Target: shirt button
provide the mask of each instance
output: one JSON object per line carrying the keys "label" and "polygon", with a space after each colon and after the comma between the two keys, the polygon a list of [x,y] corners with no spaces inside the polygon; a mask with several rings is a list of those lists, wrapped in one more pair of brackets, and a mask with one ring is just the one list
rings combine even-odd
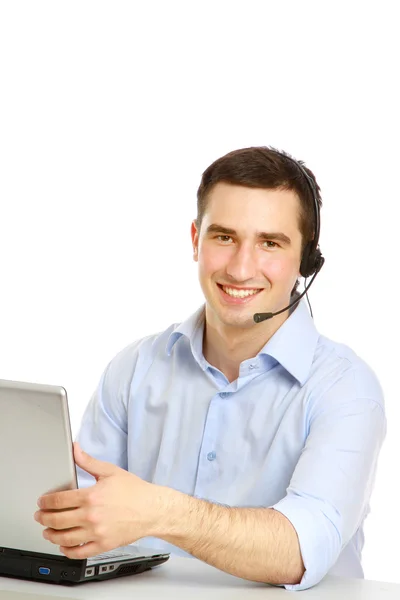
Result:
{"label": "shirt button", "polygon": [[226,392],[222,392],[219,394],[221,398],[226,398],[229,394]]}
{"label": "shirt button", "polygon": [[250,364],[249,369],[251,370],[257,368],[257,365],[253,364]]}
{"label": "shirt button", "polygon": [[207,453],[207,458],[210,462],[211,461],[215,460],[216,456],[216,452],[214,451]]}

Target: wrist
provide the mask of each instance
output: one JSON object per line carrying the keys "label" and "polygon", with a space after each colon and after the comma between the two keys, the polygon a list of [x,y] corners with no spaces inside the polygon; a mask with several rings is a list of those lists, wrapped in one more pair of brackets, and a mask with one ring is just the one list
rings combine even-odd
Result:
{"label": "wrist", "polygon": [[179,522],[183,516],[185,494],[168,487],[155,484],[152,484],[154,488],[153,516],[150,529],[151,529],[148,535],[164,539],[169,536],[178,534]]}
{"label": "wrist", "polygon": [[157,508],[157,515],[154,521],[154,532],[149,535],[157,537],[174,544],[180,539],[188,535],[189,530],[196,526],[193,520],[193,513],[191,509],[191,504],[197,501],[183,493],[168,487],[161,486],[157,486],[156,492],[157,500],[156,504]]}

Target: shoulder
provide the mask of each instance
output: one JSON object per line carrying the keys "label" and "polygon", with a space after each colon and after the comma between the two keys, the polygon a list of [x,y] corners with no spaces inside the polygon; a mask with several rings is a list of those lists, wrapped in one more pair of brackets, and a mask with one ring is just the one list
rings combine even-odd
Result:
{"label": "shoulder", "polygon": [[116,354],[110,362],[107,368],[109,376],[116,377],[124,376],[124,378],[132,378],[136,369],[144,369],[152,364],[158,357],[162,358],[166,353],[167,342],[171,334],[178,324],[172,324],[166,330],[140,338],[125,347]]}
{"label": "shoulder", "polygon": [[318,341],[310,374],[310,380],[314,380],[314,385],[318,390],[320,395],[328,394],[333,388],[336,394],[341,394],[344,400],[351,397],[355,399],[369,399],[383,406],[384,402],[382,387],[376,374],[369,364],[348,346],[320,335]]}

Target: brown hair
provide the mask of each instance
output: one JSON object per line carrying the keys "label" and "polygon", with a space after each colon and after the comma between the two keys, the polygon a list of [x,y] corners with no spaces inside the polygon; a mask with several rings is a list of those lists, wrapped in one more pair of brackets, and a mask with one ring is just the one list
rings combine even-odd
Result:
{"label": "brown hair", "polygon": [[308,241],[313,240],[315,224],[315,212],[313,195],[310,186],[301,170],[295,163],[298,162],[314,182],[319,207],[322,206],[320,190],[313,173],[306,167],[302,161],[295,161],[290,155],[270,147],[251,147],[233,151],[216,160],[204,171],[197,194],[197,215],[196,224],[199,231],[205,213],[210,192],[217,183],[222,182],[254,188],[293,190],[300,200],[299,227],[302,237],[302,251]]}

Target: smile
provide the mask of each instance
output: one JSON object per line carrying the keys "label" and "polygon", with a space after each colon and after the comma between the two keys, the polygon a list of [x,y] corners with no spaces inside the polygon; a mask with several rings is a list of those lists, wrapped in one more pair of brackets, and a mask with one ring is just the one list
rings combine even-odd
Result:
{"label": "smile", "polygon": [[218,284],[221,289],[228,295],[234,298],[246,298],[250,296],[254,296],[263,290],[256,288],[234,288]]}

